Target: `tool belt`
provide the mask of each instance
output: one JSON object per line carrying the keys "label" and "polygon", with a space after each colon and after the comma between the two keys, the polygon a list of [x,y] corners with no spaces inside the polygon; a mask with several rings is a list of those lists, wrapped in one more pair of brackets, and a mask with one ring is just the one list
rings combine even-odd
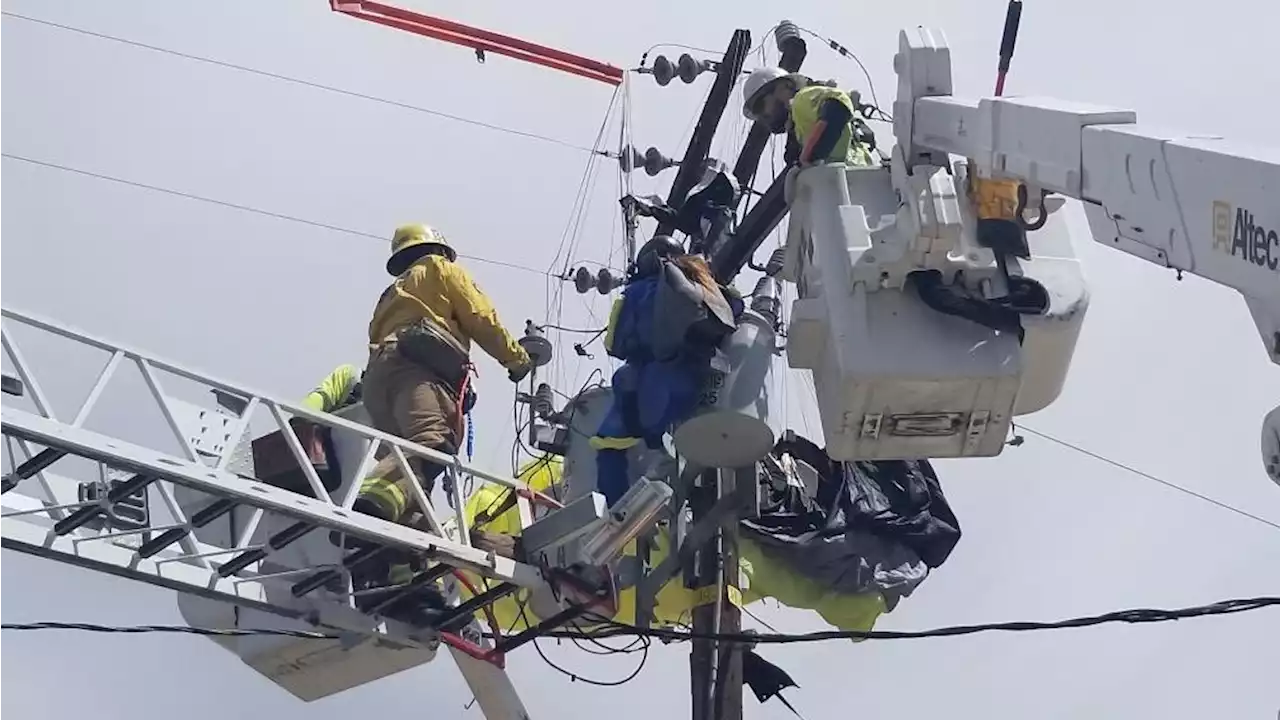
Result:
{"label": "tool belt", "polygon": [[433,322],[424,318],[414,322],[398,331],[396,335],[396,349],[402,357],[430,372],[455,391],[461,387],[470,370],[471,365],[467,351],[445,330],[439,327]]}
{"label": "tool belt", "polygon": [[470,384],[466,381],[473,367],[466,348],[447,330],[428,318],[433,312],[421,299],[406,291],[401,286],[402,278],[398,278],[391,287],[396,294],[422,308],[426,315],[397,331],[395,337],[397,351],[402,357],[432,373],[456,394],[463,414],[467,412],[474,403],[474,394],[467,392]]}

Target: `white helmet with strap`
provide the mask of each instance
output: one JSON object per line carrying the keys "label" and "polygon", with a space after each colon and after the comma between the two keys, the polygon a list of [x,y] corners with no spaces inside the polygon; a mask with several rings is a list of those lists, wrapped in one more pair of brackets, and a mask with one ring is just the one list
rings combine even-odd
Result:
{"label": "white helmet with strap", "polygon": [[745,82],[743,89],[743,113],[746,118],[753,121],[758,120],[753,110],[755,105],[771,91],[777,81],[786,79],[795,81],[802,76],[776,67],[767,67],[754,70]]}

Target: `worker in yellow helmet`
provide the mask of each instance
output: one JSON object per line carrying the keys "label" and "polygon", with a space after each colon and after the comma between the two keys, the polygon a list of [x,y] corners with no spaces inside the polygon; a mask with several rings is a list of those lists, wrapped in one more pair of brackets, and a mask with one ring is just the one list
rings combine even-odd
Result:
{"label": "worker in yellow helmet", "polygon": [[[334,369],[303,399],[302,406],[318,412],[334,413],[363,400],[363,384],[358,369],[352,364],[343,364]],[[424,568],[419,560],[402,553],[385,551],[379,555],[353,568],[353,579],[363,588],[382,580],[389,585],[400,585],[411,581],[415,572]],[[373,473],[363,479],[356,507],[383,516],[373,499],[388,495],[402,499],[403,494],[395,476],[388,478]],[[423,608],[413,602],[414,598],[406,598],[382,609],[381,614],[410,621],[423,619]],[[362,595],[356,598],[360,607],[383,605],[385,598],[377,595]],[[427,596],[436,606],[427,605],[426,611],[442,611],[444,603],[440,596]],[[343,545],[342,533],[333,530],[330,534],[330,541],[337,545]]]}
{"label": "worker in yellow helmet", "polygon": [[874,136],[857,115],[858,108],[855,97],[837,88],[815,82],[802,74],[789,73],[775,66],[754,71],[744,84],[744,115],[750,120],[765,124],[775,134],[791,132],[801,147],[798,162],[800,166],[825,162],[837,162],[863,166],[873,165]]}
{"label": "worker in yellow helmet", "polygon": [[[504,328],[494,307],[466,269],[457,262],[457,255],[442,233],[426,225],[416,224],[396,228],[386,271],[395,278],[377,302],[368,330],[370,356],[362,382],[362,400],[375,428],[450,455],[455,454],[462,433],[461,420],[475,398],[470,386],[470,345],[473,340],[507,370],[512,381],[517,382],[531,371],[530,357]],[[353,509],[404,525],[409,518],[412,494],[393,455],[384,454],[370,474],[381,482],[363,487]],[[410,463],[428,497],[444,466],[410,456]]]}

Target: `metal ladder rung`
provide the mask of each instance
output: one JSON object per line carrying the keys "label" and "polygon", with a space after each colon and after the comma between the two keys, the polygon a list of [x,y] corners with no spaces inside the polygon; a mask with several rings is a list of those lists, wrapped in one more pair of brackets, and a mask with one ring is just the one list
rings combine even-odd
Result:
{"label": "metal ladder rung", "polygon": [[6,474],[0,481],[0,488],[4,492],[14,489],[22,480],[27,479],[41,472],[66,455],[66,451],[53,448],[46,448],[21,464],[10,473]]}
{"label": "metal ladder rung", "polygon": [[254,563],[264,559],[273,551],[279,550],[298,540],[318,526],[307,522],[299,521],[272,535],[268,540],[265,546],[241,553],[217,568],[216,572],[220,577],[227,578]]}
{"label": "metal ladder rung", "polygon": [[[340,577],[341,571],[334,569],[326,569],[307,577],[291,586],[291,594],[295,597],[300,598],[319,588],[327,585]],[[348,571],[360,564],[387,550],[387,546],[366,546],[344,557],[341,565]]]}
{"label": "metal ladder rung", "polygon": [[511,583],[502,583],[461,603],[447,613],[440,623],[442,626],[446,626],[460,618],[469,616],[503,598],[515,593],[520,587]]}
{"label": "metal ladder rung", "polygon": [[171,529],[142,544],[137,551],[138,556],[142,558],[149,558],[160,552],[171,545],[178,542],[189,535],[193,529],[204,527],[235,509],[239,504],[228,498],[222,498],[201,509],[190,517],[188,527]]}
{"label": "metal ladder rung", "polygon": [[444,563],[438,563],[429,569],[417,574],[407,584],[390,586],[383,588],[376,588],[366,592],[365,597],[381,592],[393,594],[366,611],[370,614],[378,614],[400,601],[410,597],[420,590],[432,584],[452,571],[452,567]]}

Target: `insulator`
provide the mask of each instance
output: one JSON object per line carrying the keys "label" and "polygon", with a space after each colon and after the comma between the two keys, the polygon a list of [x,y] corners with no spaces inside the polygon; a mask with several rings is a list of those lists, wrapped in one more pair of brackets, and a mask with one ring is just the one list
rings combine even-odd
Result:
{"label": "insulator", "polygon": [[711,69],[712,63],[707,60],[695,60],[690,54],[686,53],[681,55],[676,64],[676,74],[685,84],[692,84],[699,75]]}
{"label": "insulator", "polygon": [[783,268],[786,256],[785,247],[779,247],[772,252],[769,259],[765,265],[765,274],[770,277],[776,276]]}
{"label": "insulator", "polygon": [[655,176],[668,168],[679,165],[679,161],[667,157],[661,151],[654,147],[650,147],[642,154],[633,146],[627,145],[618,156],[619,164],[623,172],[630,172],[639,167],[644,169],[649,176]]}
{"label": "insulator", "polygon": [[653,62],[652,73],[656,81],[660,86],[664,86],[668,85],[675,75],[675,68],[669,59],[663,55],[658,55]]}
{"label": "insulator", "polygon": [[536,416],[545,418],[551,415],[554,411],[554,401],[553,392],[550,386],[546,383],[540,383],[533,394],[531,401],[532,410]]}
{"label": "insulator", "polygon": [[655,147],[650,147],[645,151],[643,164],[646,174],[652,177],[657,175],[666,169],[678,165],[678,161],[672,159],[667,157]]}
{"label": "insulator", "polygon": [[575,288],[579,294],[584,294],[597,285],[597,278],[585,267],[580,267],[575,270],[573,280]]}
{"label": "insulator", "polygon": [[600,268],[594,280],[595,287],[601,295],[606,295],[622,284],[622,279],[614,275],[609,268]]}
{"label": "insulator", "polygon": [[626,145],[619,154],[618,160],[621,170],[625,173],[631,172],[637,167],[643,165],[644,158],[634,146]]}
{"label": "insulator", "polygon": [[803,39],[799,28],[793,22],[786,20],[782,20],[778,25],[775,31],[775,39],[779,51],[784,51],[784,46],[789,42]]}

